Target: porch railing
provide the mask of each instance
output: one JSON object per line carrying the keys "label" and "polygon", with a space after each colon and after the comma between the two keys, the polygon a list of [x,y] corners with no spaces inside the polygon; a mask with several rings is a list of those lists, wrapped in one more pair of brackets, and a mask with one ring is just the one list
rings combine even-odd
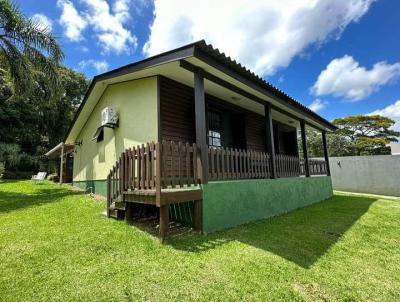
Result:
{"label": "porch railing", "polygon": [[[324,160],[310,159],[308,160],[309,164],[309,169],[310,175],[325,175],[327,174],[326,161]],[[301,161],[300,165],[300,169],[301,175],[305,175],[305,165],[304,161]]]}
{"label": "porch railing", "polygon": [[[198,147],[194,144],[165,141],[161,143],[148,143],[125,150],[111,170],[107,179],[109,201],[118,198],[123,192],[131,190],[159,190],[165,188],[178,188],[189,187],[201,183],[198,173]],[[228,148],[210,148],[208,149],[209,169],[209,180],[258,179],[271,177],[271,158],[268,153],[262,152],[240,150]],[[295,177],[305,174],[304,162],[295,156],[281,155],[275,155],[276,177]],[[327,173],[325,160],[311,160],[309,164],[310,175],[322,175]]]}
{"label": "porch railing", "polygon": [[244,179],[269,178],[271,174],[270,169],[270,157],[267,153],[263,152],[247,151],[228,148],[215,148],[211,147],[208,151],[209,161],[209,180],[221,180]]}
{"label": "porch railing", "polygon": [[288,177],[297,177],[301,175],[300,166],[300,161],[298,157],[297,156],[293,156],[278,154],[275,155],[277,177],[283,178]]}
{"label": "porch railing", "polygon": [[165,141],[161,143],[149,143],[127,149],[123,152],[118,160],[111,170],[108,177],[110,185],[111,198],[115,198],[120,195],[123,191],[132,190],[152,190],[156,189],[158,179],[161,188],[174,187],[182,187],[196,185],[199,183],[197,168],[197,148],[196,144],[169,142]]}

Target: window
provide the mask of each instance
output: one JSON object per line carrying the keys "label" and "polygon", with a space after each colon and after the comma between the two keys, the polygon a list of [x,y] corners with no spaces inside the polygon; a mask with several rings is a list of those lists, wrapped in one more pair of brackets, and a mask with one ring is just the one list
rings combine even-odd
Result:
{"label": "window", "polygon": [[221,147],[222,145],[221,140],[222,124],[222,120],[221,113],[214,111],[209,111],[208,114],[208,142],[209,146],[217,147]]}

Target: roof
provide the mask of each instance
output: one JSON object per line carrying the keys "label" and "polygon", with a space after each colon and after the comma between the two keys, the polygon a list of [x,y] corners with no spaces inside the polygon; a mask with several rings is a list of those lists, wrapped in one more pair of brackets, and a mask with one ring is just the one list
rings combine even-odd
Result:
{"label": "roof", "polygon": [[60,143],[46,153],[45,156],[49,157],[50,158],[56,158],[61,156],[61,152],[63,145],[64,147],[63,154],[65,155],[70,153],[74,151],[74,145],[65,144],[62,142]]}
{"label": "roof", "polygon": [[302,104],[279,89],[255,74],[239,63],[214,48],[203,40],[201,40],[152,57],[147,58],[98,75],[94,77],[90,85],[65,137],[64,141],[66,141],[78,118],[82,110],[85,106],[87,100],[97,83],[117,77],[122,76],[148,68],[175,61],[183,60],[187,58],[194,57],[229,75],[231,77],[260,92],[265,95],[271,96],[280,101],[286,106],[294,109],[322,125],[328,129],[333,130],[338,129],[334,125]]}
{"label": "roof", "polygon": [[220,62],[239,74],[265,89],[269,91],[278,97],[282,99],[313,116],[321,122],[330,126],[329,128],[337,129],[337,127],[299,102],[284,92],[263,79],[247,68],[229,57],[227,57],[225,53],[219,51],[219,49],[215,49],[212,45],[208,44],[203,40],[195,43],[196,48],[204,52],[208,55],[212,57],[216,60]]}

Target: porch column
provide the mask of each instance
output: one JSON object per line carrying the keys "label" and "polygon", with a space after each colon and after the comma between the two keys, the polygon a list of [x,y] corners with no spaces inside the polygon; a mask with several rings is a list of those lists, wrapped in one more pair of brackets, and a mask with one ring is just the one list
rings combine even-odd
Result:
{"label": "porch column", "polygon": [[304,161],[304,165],[305,173],[306,177],[310,177],[309,165],[308,154],[306,137],[305,126],[305,122],[306,121],[302,120],[300,122],[301,129],[302,145]]}
{"label": "porch column", "polygon": [[268,102],[264,106],[265,115],[266,131],[266,135],[267,151],[271,157],[271,178],[276,178],[276,171],[275,150],[274,139],[273,128],[272,117],[271,106]]}
{"label": "porch column", "polygon": [[61,161],[60,166],[60,171],[59,184],[62,184],[63,180],[63,174],[64,158],[64,143],[62,143],[61,149],[61,153],[60,157]]}
{"label": "porch column", "polygon": [[327,176],[330,176],[330,173],[329,158],[327,144],[326,135],[326,131],[324,130],[322,130],[322,139],[324,155],[326,164],[326,168]]}
{"label": "porch column", "polygon": [[208,181],[208,148],[207,144],[206,123],[205,103],[204,82],[204,78],[202,70],[203,69],[197,68],[194,73],[194,85],[195,107],[195,115],[196,137],[196,143],[199,149],[199,153],[197,161],[198,170],[201,181],[205,185]]}

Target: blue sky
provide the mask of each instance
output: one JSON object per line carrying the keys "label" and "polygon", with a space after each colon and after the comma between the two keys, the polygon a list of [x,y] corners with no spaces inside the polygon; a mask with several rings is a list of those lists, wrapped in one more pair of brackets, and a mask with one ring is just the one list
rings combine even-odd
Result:
{"label": "blue sky", "polygon": [[400,2],[393,0],[297,0],[268,1],[254,0],[250,4],[237,0],[223,1],[153,0],[16,0],[26,15],[48,25],[59,39],[65,51],[65,65],[84,73],[90,78],[97,74],[190,42],[204,38],[301,102],[329,119],[355,114],[377,113],[384,114],[398,121],[395,128],[400,129],[400,44],[398,25]]}

